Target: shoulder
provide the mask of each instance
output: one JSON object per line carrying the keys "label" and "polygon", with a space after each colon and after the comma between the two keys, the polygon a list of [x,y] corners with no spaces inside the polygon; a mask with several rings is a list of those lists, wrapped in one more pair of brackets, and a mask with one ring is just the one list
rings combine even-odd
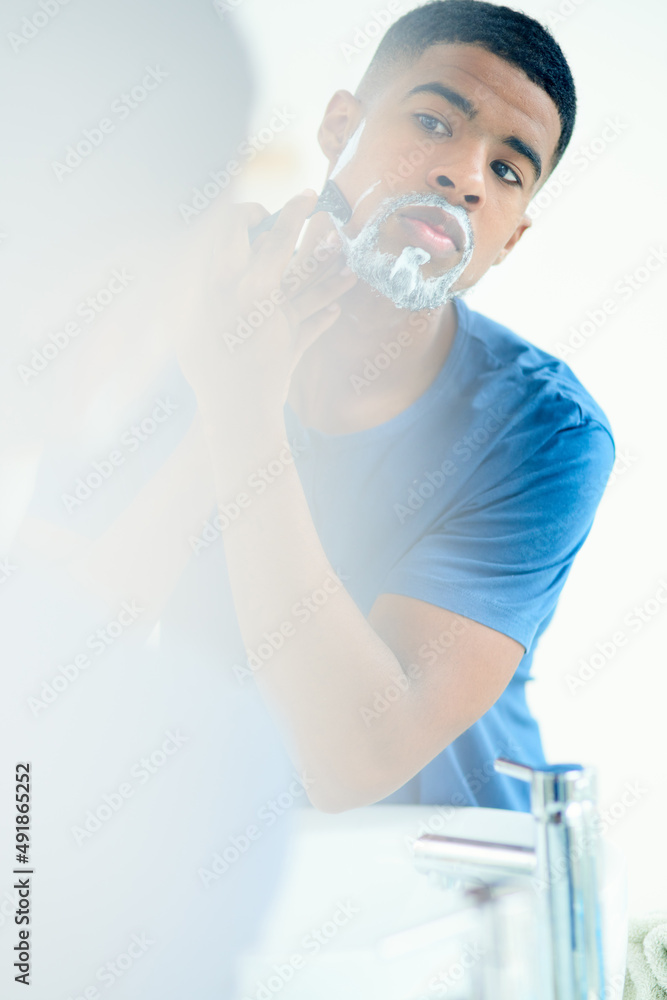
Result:
{"label": "shoulder", "polygon": [[464,327],[467,365],[470,375],[488,381],[487,395],[504,395],[511,412],[512,423],[531,423],[537,431],[554,433],[559,429],[569,427],[582,427],[594,424],[606,432],[613,448],[613,432],[606,413],[585,387],[567,363],[532,343],[501,323],[471,309],[466,303],[458,300],[459,318]]}

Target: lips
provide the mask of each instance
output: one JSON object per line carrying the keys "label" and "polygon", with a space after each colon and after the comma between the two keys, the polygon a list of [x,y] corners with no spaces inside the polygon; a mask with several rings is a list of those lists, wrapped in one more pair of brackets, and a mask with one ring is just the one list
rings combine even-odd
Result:
{"label": "lips", "polygon": [[461,251],[465,245],[466,240],[465,235],[459,223],[450,215],[442,209],[435,206],[422,206],[414,205],[399,213],[399,217],[404,221],[413,233],[419,236],[422,241],[436,252],[447,252],[453,250]]}

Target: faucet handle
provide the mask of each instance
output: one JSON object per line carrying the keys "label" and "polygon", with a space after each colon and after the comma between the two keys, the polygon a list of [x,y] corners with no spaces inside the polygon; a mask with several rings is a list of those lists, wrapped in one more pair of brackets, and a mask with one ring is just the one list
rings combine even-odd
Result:
{"label": "faucet handle", "polygon": [[497,758],[494,762],[495,769],[500,773],[531,783],[534,775],[538,774],[562,776],[571,772],[580,772],[586,769],[580,764],[569,763],[549,765],[546,764],[537,768],[505,758]]}
{"label": "faucet handle", "polygon": [[594,768],[572,763],[553,764],[534,767],[504,758],[499,758],[494,761],[494,768],[500,773],[527,782],[531,783],[531,800],[533,815],[543,815],[545,809],[558,804],[566,805],[571,802],[596,802],[596,774]]}
{"label": "faucet handle", "polygon": [[494,765],[496,772],[528,782],[532,781],[534,769],[527,765],[504,758],[499,758],[494,761]]}

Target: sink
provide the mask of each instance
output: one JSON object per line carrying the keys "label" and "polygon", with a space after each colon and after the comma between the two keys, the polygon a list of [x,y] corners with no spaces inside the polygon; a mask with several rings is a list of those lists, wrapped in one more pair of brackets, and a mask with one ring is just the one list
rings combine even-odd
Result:
{"label": "sink", "polygon": [[[534,847],[534,821],[531,814],[505,810],[443,806],[378,805],[333,815],[306,808],[299,808],[291,849],[284,866],[280,886],[252,950],[239,957],[237,1000],[334,1000],[429,1000],[483,996],[478,975],[485,964],[478,912],[463,909],[468,899],[461,888],[443,888],[414,868],[411,845],[418,836],[429,833]],[[607,1000],[621,1000],[627,940],[627,875],[622,852],[603,838],[601,884]],[[517,979],[512,981],[514,999],[531,996],[533,965],[539,959],[534,916],[537,894],[529,879],[523,891],[503,897],[504,956],[514,955]]]}

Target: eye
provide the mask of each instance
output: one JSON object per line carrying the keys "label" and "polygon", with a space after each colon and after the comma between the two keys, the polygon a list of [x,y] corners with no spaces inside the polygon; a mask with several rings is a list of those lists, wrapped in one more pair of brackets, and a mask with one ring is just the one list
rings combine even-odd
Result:
{"label": "eye", "polygon": [[452,137],[452,132],[448,125],[432,115],[416,113],[414,116],[424,130],[432,134],[437,134]]}
{"label": "eye", "polygon": [[[500,168],[504,171],[508,172],[513,175],[516,180],[514,181],[507,181],[505,182],[511,186],[523,187],[522,183],[516,172],[505,163],[502,161],[493,161],[492,168]],[[507,173],[498,171],[498,170],[493,169],[501,179],[505,180]]]}

